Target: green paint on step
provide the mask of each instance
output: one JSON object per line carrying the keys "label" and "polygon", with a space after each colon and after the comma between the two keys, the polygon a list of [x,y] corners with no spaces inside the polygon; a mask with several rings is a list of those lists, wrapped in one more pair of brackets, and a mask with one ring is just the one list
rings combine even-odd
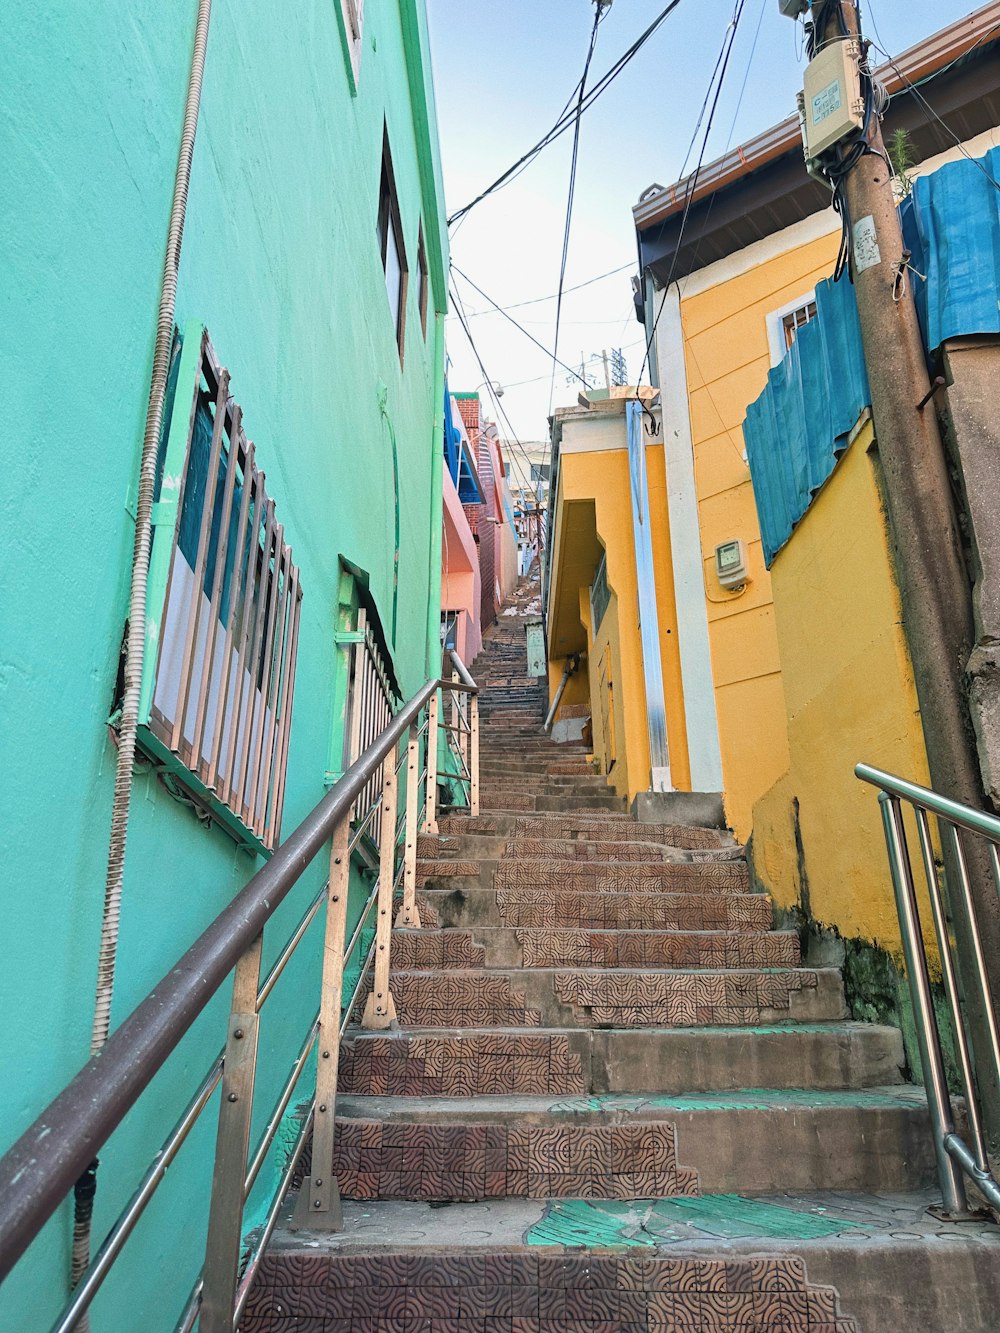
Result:
{"label": "green paint on step", "polygon": [[525,1233],[526,1244],[593,1248],[652,1247],[706,1237],[722,1239],[772,1238],[799,1241],[825,1238],[845,1230],[864,1229],[860,1224],[824,1211],[807,1211],[732,1194],[646,1201],[551,1201],[543,1217]]}
{"label": "green paint on step", "polygon": [[760,1110],[794,1108],[851,1108],[878,1109],[902,1107],[920,1109],[922,1103],[911,1087],[905,1085],[899,1089],[887,1091],[860,1090],[750,1089],[731,1093],[719,1092],[680,1095],[611,1093],[562,1099],[551,1106],[552,1112],[615,1111],[637,1111],[647,1108],[659,1108],[680,1112],[714,1110]]}

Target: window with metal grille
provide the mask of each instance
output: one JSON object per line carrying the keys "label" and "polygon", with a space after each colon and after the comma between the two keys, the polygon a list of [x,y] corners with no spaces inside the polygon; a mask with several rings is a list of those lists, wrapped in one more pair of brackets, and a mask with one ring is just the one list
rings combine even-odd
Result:
{"label": "window with metal grille", "polygon": [[[371,625],[365,607],[358,610],[357,632],[352,636],[344,765],[345,770],[359,758],[386,728],[397,710],[400,701],[380,645]],[[377,769],[355,801],[353,819],[362,819],[381,795],[381,771]],[[368,828],[372,838],[378,842],[381,814],[379,810]]]}
{"label": "window with metal grille", "polygon": [[783,315],[782,321],[782,330],[785,348],[786,350],[792,346],[798,330],[815,317],[817,308],[815,301],[810,301]]}
{"label": "window with metal grille", "polygon": [[801,294],[794,300],[765,316],[771,366],[778,366],[794,342],[799,330],[816,317],[817,309],[814,291],[809,291]]}
{"label": "window with metal grille", "polygon": [[301,596],[299,574],[243,426],[241,408],[229,392],[229,372],[220,365],[205,330],[198,324],[188,328],[175,363],[173,406],[159,461],[150,570],[147,651],[140,710],[144,745],[163,761],[239,839],[270,850],[279,841],[294,685]]}
{"label": "window with metal grille", "polygon": [[402,360],[404,347],[405,319],[408,282],[408,269],[388,138],[387,129],[384,133],[378,216],[378,233],[381,257],[390,309],[393,318],[399,354]]}
{"label": "window with metal grille", "polygon": [[592,632],[596,635],[604,618],[610,599],[610,590],[607,582],[606,559],[606,553],[601,558],[595,574],[591,590]]}

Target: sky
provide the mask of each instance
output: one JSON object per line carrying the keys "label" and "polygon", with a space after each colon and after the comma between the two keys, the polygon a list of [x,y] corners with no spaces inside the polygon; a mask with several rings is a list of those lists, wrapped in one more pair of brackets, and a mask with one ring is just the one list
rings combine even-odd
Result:
{"label": "sky", "polygon": [[[621,348],[633,383],[645,355],[641,327],[635,320],[630,281],[636,254],[631,208],[651,182],[669,185],[678,178],[736,0],[684,0],[582,119],[574,206],[565,284],[569,288],[624,265],[631,267],[563,296],[559,359],[578,368],[584,360],[597,388],[604,385],[601,349]],[[535,143],[556,120],[581,74],[594,15],[593,0],[427,0],[448,214],[465,205]],[[501,307],[521,303],[509,312],[541,343],[552,349],[572,142],[571,131],[545,150],[520,177],[485,200],[451,229],[451,261]],[[705,156],[706,163],[791,114],[803,75],[802,26],[780,15],[777,0],[746,0]],[[514,432],[521,441],[546,439],[549,406],[575,403],[580,384],[559,368],[551,385],[551,361],[460,277],[453,275],[488,379],[504,387],[500,403],[510,421],[489,409],[504,439]],[[958,0],[865,0],[863,28],[894,56],[975,8]],[[667,0],[615,0],[600,27],[588,84],[596,81],[664,7]],[[454,314],[447,319],[451,390],[474,390],[486,380]]]}

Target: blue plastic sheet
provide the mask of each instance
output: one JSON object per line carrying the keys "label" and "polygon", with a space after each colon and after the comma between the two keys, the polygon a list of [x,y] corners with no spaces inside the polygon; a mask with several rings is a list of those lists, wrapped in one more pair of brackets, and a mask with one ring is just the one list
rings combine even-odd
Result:
{"label": "blue plastic sheet", "polygon": [[911,276],[925,345],[935,351],[950,337],[1000,332],[1000,192],[994,183],[1000,179],[1000,149],[993,149],[977,162],[960,158],[915,181],[913,191],[901,207],[904,241],[912,253],[912,267],[922,276]]}
{"label": "blue plastic sheet", "polygon": [[835,466],[860,415],[870,401],[854,289],[846,278],[837,283],[822,281],[816,288],[817,315],[799,331],[783,361],[769,372],[767,387],[748,409],[743,428],[767,566],[771,564]]}

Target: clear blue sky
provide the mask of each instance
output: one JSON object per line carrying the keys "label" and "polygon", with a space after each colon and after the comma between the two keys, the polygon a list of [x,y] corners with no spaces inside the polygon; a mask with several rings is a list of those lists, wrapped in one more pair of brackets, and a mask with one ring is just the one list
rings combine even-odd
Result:
{"label": "clear blue sky", "polygon": [[[536,141],[555,120],[581,72],[594,11],[590,0],[427,0],[448,212],[466,203]],[[583,119],[574,216],[566,281],[569,286],[632,260],[636,254],[630,209],[646,185],[677,180],[735,0],[685,0]],[[451,235],[454,262],[502,306],[551,295],[557,287],[572,135],[566,134],[512,184],[478,206]],[[710,160],[792,113],[802,75],[801,26],[779,15],[777,0],[747,0],[705,159]],[[507,388],[502,401],[521,440],[546,438],[549,395],[548,360],[497,314],[473,316],[470,326],[489,374]],[[633,378],[642,359],[641,329],[632,316],[628,270],[565,297],[559,356],[572,364],[604,347],[623,346]],[[866,33],[873,37],[872,22],[893,56],[971,11],[973,7],[949,0],[872,0],[862,6]],[[667,0],[615,0],[601,28],[590,80],[595,81],[662,9]],[[474,388],[483,378],[454,317],[448,321],[452,388]],[[511,311],[542,343],[553,345],[554,300]],[[575,401],[576,392],[558,372],[554,403]],[[466,289],[462,292],[469,313],[489,309],[483,300]]]}

